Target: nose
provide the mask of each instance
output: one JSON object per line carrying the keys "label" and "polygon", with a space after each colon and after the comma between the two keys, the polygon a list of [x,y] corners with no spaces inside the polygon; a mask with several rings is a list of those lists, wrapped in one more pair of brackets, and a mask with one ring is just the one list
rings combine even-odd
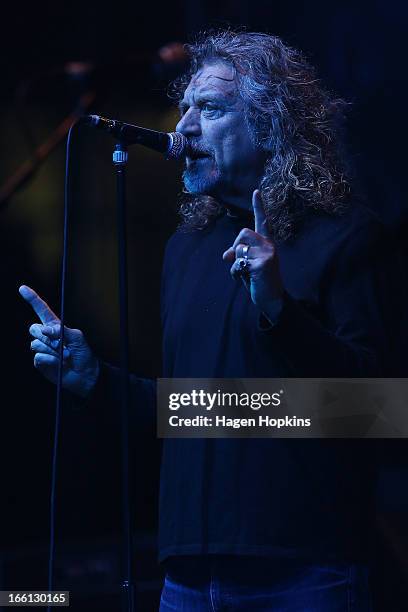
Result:
{"label": "nose", "polygon": [[176,127],[176,131],[181,133],[187,137],[195,136],[199,136],[201,133],[200,114],[199,109],[195,109],[190,107],[187,111],[181,118],[178,123]]}

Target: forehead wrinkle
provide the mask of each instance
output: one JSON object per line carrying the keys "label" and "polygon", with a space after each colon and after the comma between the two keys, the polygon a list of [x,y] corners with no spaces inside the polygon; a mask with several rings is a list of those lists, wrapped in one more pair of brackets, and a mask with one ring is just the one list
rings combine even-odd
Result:
{"label": "forehead wrinkle", "polygon": [[186,99],[191,93],[192,100],[194,103],[197,96],[201,96],[205,97],[208,93],[214,93],[219,96],[220,95],[231,99],[236,98],[237,92],[236,87],[229,87],[225,89],[220,89],[214,84],[205,82],[212,78],[214,79],[218,79],[222,82],[231,83],[235,83],[235,78],[227,79],[210,74],[203,80],[203,84],[199,82],[200,77],[191,79],[190,83],[185,91],[183,99],[180,104],[186,103]]}
{"label": "forehead wrinkle", "polygon": [[230,83],[235,85],[235,78],[226,78],[213,74],[209,74],[205,76],[207,77],[197,76],[192,78],[190,82],[189,86],[196,87],[203,87],[205,86],[209,88],[217,88],[218,85],[209,83],[210,79],[216,79],[224,83]]}
{"label": "forehead wrinkle", "polygon": [[[234,77],[230,78],[224,77],[222,77],[218,75],[213,74],[209,74],[202,80],[207,80],[211,78],[218,79],[222,81],[231,82],[235,81],[234,80]],[[201,78],[203,78],[202,75]],[[198,78],[200,78],[199,76]]]}
{"label": "forehead wrinkle", "polygon": [[[206,63],[193,74],[191,78],[191,82],[195,81],[201,78],[205,78],[207,80],[210,78],[217,78],[221,80],[229,81],[233,81],[235,77],[235,73],[233,67],[225,62],[212,62],[210,63]],[[226,69],[232,74],[231,78],[223,77],[208,71],[212,68],[210,67],[217,68],[221,68]],[[203,77],[203,73],[208,72],[210,73]]]}

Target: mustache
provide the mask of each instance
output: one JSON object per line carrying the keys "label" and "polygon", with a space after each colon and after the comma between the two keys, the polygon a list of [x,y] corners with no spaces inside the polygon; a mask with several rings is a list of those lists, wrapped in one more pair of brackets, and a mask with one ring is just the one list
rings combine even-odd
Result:
{"label": "mustache", "polygon": [[198,143],[194,141],[188,140],[186,150],[186,156],[194,157],[205,156],[209,156],[213,157],[213,156],[212,152],[207,149],[200,143]]}

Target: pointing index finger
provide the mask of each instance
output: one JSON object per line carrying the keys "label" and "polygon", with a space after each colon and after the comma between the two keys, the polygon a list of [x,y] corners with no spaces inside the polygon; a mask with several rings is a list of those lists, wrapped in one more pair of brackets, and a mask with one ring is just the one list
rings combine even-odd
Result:
{"label": "pointing index finger", "polygon": [[19,292],[23,299],[29,303],[43,324],[47,324],[53,322],[59,321],[59,319],[55,313],[53,312],[45,301],[41,299],[39,295],[32,289],[26,285],[23,285],[19,288]]}
{"label": "pointing index finger", "polygon": [[267,225],[267,220],[263,205],[260,191],[257,188],[253,193],[252,200],[252,204],[254,213],[255,223],[255,232],[256,232],[265,237],[269,236],[269,233]]}

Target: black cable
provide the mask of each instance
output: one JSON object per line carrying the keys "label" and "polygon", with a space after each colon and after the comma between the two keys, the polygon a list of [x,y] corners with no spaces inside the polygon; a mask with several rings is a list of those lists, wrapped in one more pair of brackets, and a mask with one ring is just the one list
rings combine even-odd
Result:
{"label": "black cable", "polygon": [[[135,586],[133,580],[133,547],[130,510],[130,494],[129,435],[130,428],[129,405],[130,399],[129,376],[129,342],[128,319],[128,286],[127,245],[126,200],[126,168],[127,158],[126,147],[120,143],[115,146],[115,151],[113,156],[117,183],[117,208],[119,287],[120,331],[121,397],[121,454],[122,476],[122,505],[123,527],[123,561],[122,608],[123,612],[135,612]],[[119,161],[115,160],[117,155]]]}
{"label": "black cable", "polygon": [[[72,131],[76,124],[74,124],[69,130],[67,138],[66,153],[64,200],[63,239],[63,246],[61,270],[60,320],[61,324],[59,343],[59,355],[58,374],[56,396],[55,421],[51,477],[50,504],[50,530],[49,551],[48,574],[48,591],[53,591],[54,573],[55,541],[55,517],[56,495],[56,480],[57,470],[58,448],[61,415],[63,363],[65,312],[65,294],[68,248],[68,222],[70,195],[69,188],[70,152]],[[48,612],[52,611],[52,604],[47,607]]]}

